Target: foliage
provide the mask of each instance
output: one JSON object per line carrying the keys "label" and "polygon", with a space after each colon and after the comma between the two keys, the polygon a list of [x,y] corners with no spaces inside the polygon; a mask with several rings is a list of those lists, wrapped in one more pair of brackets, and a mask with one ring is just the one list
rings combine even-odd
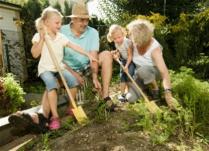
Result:
{"label": "foliage", "polygon": [[[24,21],[25,22],[22,27],[24,38],[24,43],[26,54],[29,79],[33,79],[37,77],[33,76],[36,75],[37,71],[38,60],[33,59],[32,55],[31,54],[31,50],[32,44],[31,40],[35,32],[36,32],[35,25],[34,21],[40,16],[42,9],[42,5],[44,5],[44,4],[37,0],[28,0],[28,2],[24,4],[21,13],[21,17]],[[47,4],[47,1],[46,2]]]}
{"label": "foliage", "polygon": [[159,0],[158,1],[152,0],[142,0],[138,1],[134,0],[99,0],[99,4],[102,12],[103,12],[110,22],[120,19],[121,16],[123,16],[123,13],[128,14],[129,14],[129,16],[141,14],[144,15],[150,15],[151,12],[158,13],[162,15],[166,15],[167,16],[169,20],[173,21],[177,19],[178,19],[180,13],[183,12],[187,13],[191,13],[196,10],[197,10],[199,2],[199,0],[189,0],[191,1],[185,0],[180,0],[182,1],[175,0],[171,1]]}
{"label": "foliage", "polygon": [[191,110],[194,117],[194,122],[197,123],[201,123],[198,128],[200,129],[204,129],[208,123],[209,113],[209,109],[208,111],[209,105],[209,83],[207,82],[203,82],[197,79],[192,76],[193,72],[192,70],[184,67],[183,66],[180,70],[181,72],[175,74],[175,72],[172,73],[172,84],[174,92],[174,93],[179,100],[182,100],[182,103],[184,107],[189,109]]}
{"label": "foliage", "polygon": [[65,24],[69,23],[69,17],[65,17],[68,16],[71,14],[72,6],[73,5],[71,5],[66,1],[68,0],[65,0],[64,3],[64,10],[63,15],[65,16],[63,20],[63,24]]}
{"label": "foliage", "polygon": [[36,81],[25,81],[23,85],[23,88],[25,92],[30,93],[40,93],[38,94],[43,93],[44,89],[45,91],[45,86],[43,82],[40,80]]}
{"label": "foliage", "polygon": [[209,82],[203,82],[193,77],[194,73],[191,68],[181,67],[179,72],[171,71],[172,82],[173,94],[176,99],[181,103],[182,107],[178,112],[174,112],[170,111],[167,107],[161,107],[162,111],[161,113],[154,114],[154,115],[150,113],[142,102],[129,106],[130,111],[135,111],[139,118],[135,123],[135,127],[139,127],[143,129],[149,135],[152,142],[157,144],[161,144],[168,140],[172,136],[176,136],[180,141],[184,139],[183,137],[186,136],[193,138],[195,134],[201,135],[203,137],[208,135],[208,127],[209,109],[208,111],[209,105]]}
{"label": "foliage", "polygon": [[23,6],[28,0],[6,0],[7,2],[19,5]]}
{"label": "foliage", "polygon": [[25,101],[23,97],[24,93],[25,94],[19,83],[14,79],[15,77],[11,74],[9,73],[5,76],[7,77],[1,77],[0,80],[0,97],[1,105],[0,109],[1,111],[1,115],[3,115],[3,116],[16,111],[22,106]]}
{"label": "foliage", "polygon": [[195,72],[196,73],[195,76],[201,79],[209,79],[209,56],[204,54],[205,53],[200,53],[200,56],[198,57],[194,60],[190,60],[188,63],[190,68],[192,68]]}
{"label": "foliage", "polygon": [[187,134],[191,136],[192,132],[192,121],[193,117],[189,109],[184,109],[180,110],[177,114],[173,112],[172,112],[165,107],[160,109],[164,110],[161,112],[163,113],[157,113],[154,115],[152,114],[148,111],[143,103],[139,103],[130,106],[130,110],[134,111],[139,115],[139,119],[135,123],[137,127],[142,127],[144,131],[145,132],[149,135],[152,142],[156,144],[161,144],[168,140],[171,136],[178,136],[179,139],[183,139],[181,138],[182,133]]}
{"label": "foliage", "polygon": [[158,13],[155,13],[151,12],[151,15],[147,16],[143,15],[139,15],[135,18],[138,19],[147,19],[148,20],[155,25],[155,28],[162,28],[166,22],[167,18],[166,16],[163,16]]}
{"label": "foliage", "polygon": [[41,140],[43,143],[42,150],[45,151],[50,151],[49,144],[49,134],[47,133],[42,135],[42,140]]}

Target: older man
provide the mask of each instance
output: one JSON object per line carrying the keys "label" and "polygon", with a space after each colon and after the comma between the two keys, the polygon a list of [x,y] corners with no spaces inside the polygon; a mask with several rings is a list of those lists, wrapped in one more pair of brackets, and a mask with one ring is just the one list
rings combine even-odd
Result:
{"label": "older man", "polygon": [[[92,62],[90,63],[88,58],[76,52],[69,48],[66,48],[64,52],[64,62],[69,70],[73,68],[73,71],[82,71],[88,70],[89,66],[90,67],[92,71],[92,75],[93,83],[95,87],[98,91],[102,92],[102,96],[104,100],[104,101],[108,102],[109,106],[113,108],[113,104],[110,97],[109,96],[109,88],[110,82],[112,75],[112,56],[110,52],[108,51],[104,51],[100,53],[99,52],[99,36],[98,31],[93,28],[88,26],[89,21],[90,17],[88,13],[88,11],[85,4],[81,3],[75,3],[72,9],[72,14],[73,15],[67,16],[71,18],[71,22],[67,25],[63,25],[61,29],[61,33],[62,33],[68,37],[71,41],[79,45],[87,51],[93,56],[98,59],[98,62]],[[98,67],[101,66],[101,68],[102,86],[100,83],[98,79]],[[82,83],[83,79],[75,72],[74,73],[80,83]],[[75,97],[76,92],[72,93]]]}

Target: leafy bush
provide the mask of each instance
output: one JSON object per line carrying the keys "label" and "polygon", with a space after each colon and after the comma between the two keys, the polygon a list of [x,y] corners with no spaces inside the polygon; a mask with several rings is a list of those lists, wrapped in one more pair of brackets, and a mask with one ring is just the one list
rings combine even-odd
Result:
{"label": "leafy bush", "polygon": [[139,127],[143,129],[150,137],[151,141],[156,144],[161,144],[168,140],[171,136],[175,136],[181,141],[185,135],[186,136],[193,138],[194,134],[201,135],[203,137],[208,135],[209,104],[209,83],[201,81],[195,78],[192,69],[184,67],[180,67],[180,72],[171,71],[171,77],[174,97],[181,103],[183,107],[177,112],[172,112],[166,107],[161,107],[162,112],[154,115],[149,112],[143,103],[138,103],[130,106],[130,110],[135,112],[139,117],[135,124],[135,127]]}
{"label": "leafy bush", "polygon": [[1,116],[4,116],[10,113],[17,111],[25,101],[23,97],[24,93],[25,94],[19,83],[15,80],[13,75],[11,74],[7,74],[6,77],[0,77],[0,100],[1,104],[0,109],[1,112],[0,113]]}
{"label": "leafy bush", "polygon": [[208,82],[204,82],[193,77],[194,72],[190,69],[185,67],[181,67],[180,70],[181,72],[178,73],[172,72],[171,78],[172,76],[172,85],[175,96],[180,100],[181,100],[183,106],[188,109],[191,110],[194,117],[193,121],[194,123],[193,127],[199,123],[200,124],[198,128],[201,130],[206,128],[208,123],[209,115],[209,109],[208,111],[209,105],[209,84]]}
{"label": "leafy bush", "polygon": [[141,127],[145,133],[149,135],[152,142],[156,144],[161,144],[168,140],[171,136],[177,136],[181,141],[183,134],[187,134],[192,137],[194,130],[192,124],[193,117],[191,111],[188,109],[184,109],[180,110],[177,114],[167,109],[167,107],[161,108],[162,109],[162,113],[157,113],[154,115],[149,112],[145,106],[144,103],[139,103],[130,106],[130,110],[135,112],[139,115],[139,119],[135,122],[135,127]]}

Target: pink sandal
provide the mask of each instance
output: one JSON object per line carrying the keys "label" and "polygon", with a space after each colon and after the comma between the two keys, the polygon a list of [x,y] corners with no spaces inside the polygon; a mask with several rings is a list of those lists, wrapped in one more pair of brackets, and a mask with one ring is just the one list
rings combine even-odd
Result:
{"label": "pink sandal", "polygon": [[58,118],[53,118],[53,116],[50,120],[49,129],[52,130],[58,130],[60,127],[60,119]]}

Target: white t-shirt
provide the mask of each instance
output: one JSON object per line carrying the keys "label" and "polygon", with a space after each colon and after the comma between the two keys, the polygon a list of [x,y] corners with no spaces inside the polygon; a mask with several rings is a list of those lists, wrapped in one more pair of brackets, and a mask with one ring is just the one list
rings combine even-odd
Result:
{"label": "white t-shirt", "polygon": [[[61,70],[62,69],[64,68],[62,63],[63,57],[64,47],[69,41],[67,37],[60,33],[57,33],[57,34],[54,40],[49,36],[47,36],[49,43],[51,46],[57,60],[59,65],[61,66]],[[44,43],[42,48],[40,60],[38,66],[38,75],[46,71],[50,71],[57,72],[56,66],[54,64],[52,60],[49,52],[47,47],[45,43]],[[33,36],[32,41],[32,43],[39,42],[40,38],[40,37],[39,33],[37,33]]]}
{"label": "white t-shirt", "polygon": [[124,38],[123,43],[121,45],[115,44],[116,49],[119,50],[120,53],[122,58],[127,60],[128,58],[128,48],[130,48],[132,44],[131,40],[125,37]]}
{"label": "white t-shirt", "polygon": [[162,51],[162,47],[156,39],[152,38],[152,42],[145,54],[141,55],[138,52],[136,45],[134,45],[133,58],[133,62],[135,63],[136,67],[139,66],[137,67],[142,66],[155,66],[155,64],[152,59],[152,53],[156,48],[160,47]]}

